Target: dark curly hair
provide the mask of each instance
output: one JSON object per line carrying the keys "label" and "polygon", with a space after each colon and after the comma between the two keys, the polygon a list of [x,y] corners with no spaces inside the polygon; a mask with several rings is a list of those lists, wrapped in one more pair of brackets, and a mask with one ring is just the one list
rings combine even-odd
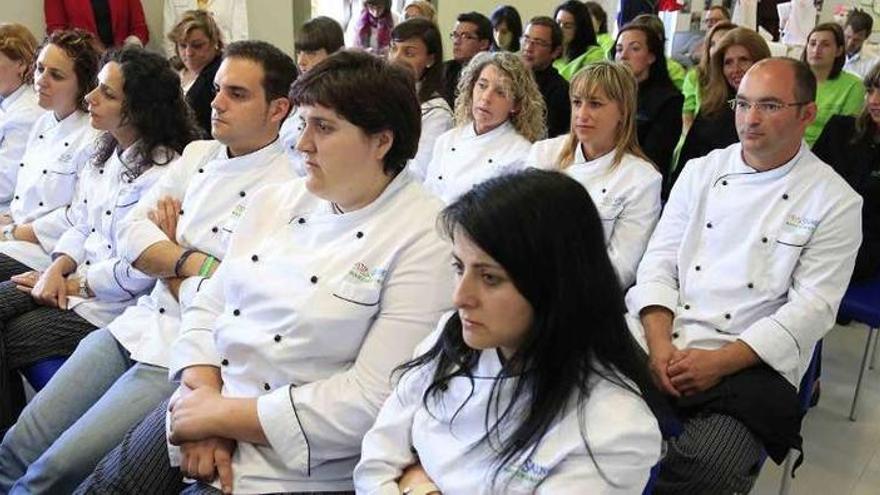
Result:
{"label": "dark curly hair", "polygon": [[[124,174],[126,179],[133,180],[154,165],[166,165],[176,157],[169,150],[180,154],[187,144],[201,136],[192,112],[184,100],[179,78],[166,59],[159,55],[138,47],[126,47],[106,53],[103,59],[103,64],[114,62],[120,65],[123,78],[122,122],[136,128],[139,139],[136,145],[134,163],[130,165]],[[92,160],[93,166],[103,167],[117,147],[117,140],[107,131],[98,139],[97,148]]]}
{"label": "dark curly hair", "polygon": [[47,37],[37,50],[38,55],[49,44],[54,45],[64,51],[67,56],[73,61],[74,69],[78,84],[77,101],[77,108],[82,111],[86,111],[85,95],[92,91],[97,85],[96,77],[98,72],[100,55],[95,46],[95,37],[90,33],[81,29],[74,29],[70,30],[55,31]]}

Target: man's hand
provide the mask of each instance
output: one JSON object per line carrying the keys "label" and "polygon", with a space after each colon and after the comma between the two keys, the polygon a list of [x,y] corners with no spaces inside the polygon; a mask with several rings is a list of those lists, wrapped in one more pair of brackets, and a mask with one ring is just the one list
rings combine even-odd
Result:
{"label": "man's hand", "polygon": [[171,197],[164,197],[158,201],[155,209],[148,213],[148,217],[168,238],[171,242],[176,242],[176,232],[179,215],[182,205],[180,201]]}
{"label": "man's hand", "polygon": [[211,387],[200,387],[183,394],[171,403],[169,410],[171,414],[170,420],[171,434],[169,441],[176,446],[183,443],[207,439],[219,435],[221,418],[224,413],[223,399],[219,391]]}
{"label": "man's hand", "polygon": [[232,493],[233,481],[231,464],[232,456],[237,444],[234,440],[214,437],[209,439],[193,442],[186,442],[180,445],[182,455],[180,467],[181,471],[185,476],[205,482],[210,482],[219,477],[223,493]]}
{"label": "man's hand", "polygon": [[668,370],[671,382],[677,391],[686,396],[701,392],[713,387],[725,376],[722,359],[718,350],[714,351],[698,349],[687,349],[676,355],[669,364]]}
{"label": "man's hand", "polygon": [[650,348],[649,363],[649,369],[654,382],[662,392],[676,397],[680,397],[680,392],[674,385],[670,379],[669,364],[682,353],[670,342],[657,342]]}

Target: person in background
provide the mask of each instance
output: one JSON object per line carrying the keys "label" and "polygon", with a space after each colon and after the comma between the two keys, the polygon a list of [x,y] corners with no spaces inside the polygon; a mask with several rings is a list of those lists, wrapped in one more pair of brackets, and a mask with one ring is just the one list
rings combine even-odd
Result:
{"label": "person in background", "polygon": [[222,60],[223,41],[221,31],[210,14],[201,10],[185,11],[179,21],[167,35],[168,39],[174,42],[175,55],[180,62],[179,74],[186,101],[195,114],[196,121],[206,137],[211,133],[211,103],[216,94],[213,83],[216,72]]}
{"label": "person in background", "polygon": [[433,5],[429,2],[425,0],[410,0],[404,9],[404,20],[408,20],[415,17],[422,17],[436,24],[437,21],[436,16],[436,11]]}
{"label": "person in background", "polygon": [[852,282],[861,282],[880,275],[880,148],[876,145],[880,139],[880,65],[876,65],[865,77],[864,82],[867,94],[865,107],[857,117],[842,115],[832,116],[812,149],[818,158],[832,166],[864,200],[862,211],[862,243],[859,249],[852,278]]}
{"label": "person in background", "polygon": [[666,66],[666,59],[663,54],[663,42],[654,30],[644,25],[632,23],[622,28],[617,37],[615,59],[629,66],[639,84],[637,122],[638,141],[642,149],[662,174],[665,182],[668,176],[674,149],[681,133],[682,123],[681,110],[684,98],[670,79]]}
{"label": "person in background", "polygon": [[[247,0],[164,0],[163,7],[163,29],[165,33],[169,33],[179,21],[184,12],[197,9],[209,12],[220,29],[221,34],[220,38],[227,44],[236,41],[249,39],[248,27]],[[174,42],[166,38],[165,45],[165,50],[168,57],[175,56]]]}
{"label": "person in background", "polygon": [[608,61],[600,61],[585,67],[572,80],[570,93],[572,116],[570,133],[556,138],[535,142],[530,151],[526,166],[561,171],[574,178],[586,188],[598,210],[604,231],[604,238],[608,255],[615,270],[621,287],[627,288],[634,284],[637,267],[660,213],[661,207],[660,197],[662,177],[653,164],[648,161],[638,144],[636,128],[637,84],[630,70],[622,64]]}
{"label": "person in background", "polygon": [[585,5],[578,0],[568,0],[557,6],[553,17],[562,30],[562,52],[553,63],[554,67],[562,77],[568,81],[583,67],[593,62],[605,59],[607,55],[598,44],[589,11]]}
{"label": "person in background", "polygon": [[363,438],[361,459],[354,471],[356,491],[366,495],[385,493],[536,493],[541,494],[598,493],[618,495],[640,493],[660,456],[662,437],[646,398],[656,396],[636,345],[627,334],[621,290],[606,252],[598,213],[582,186],[565,175],[541,170],[529,170],[481,183],[444,210],[439,221],[444,234],[451,239],[458,282],[452,297],[457,310],[446,314],[434,332],[418,346],[415,358],[395,370],[396,387],[381,408],[376,422]]}
{"label": "person in background", "polygon": [[686,135],[700,107],[702,89],[708,85],[710,72],[709,68],[712,54],[716,51],[718,43],[725,34],[737,26],[728,22],[721,22],[714,25],[706,34],[705,41],[701,46],[703,53],[697,66],[689,70],[683,83],[682,90],[684,101],[682,109],[683,135]]}
{"label": "person in background", "polygon": [[358,17],[349,23],[349,29],[345,34],[347,46],[362,49],[379,56],[387,55],[391,39],[391,31],[398,21],[398,15],[391,10],[391,0],[364,0],[362,9]]}
{"label": "person in background", "polygon": [[[306,73],[326,58],[344,47],[344,37],[342,27],[330,17],[319,16],[305,22],[297,32],[294,44],[296,55],[296,64],[300,74]],[[301,154],[295,148],[300,135],[300,121],[297,108],[292,108],[288,116],[282,125],[279,134],[279,139],[297,175],[302,176],[306,175],[305,163]]]}
{"label": "person in background", "polygon": [[568,97],[569,86],[567,81],[561,76],[553,66],[553,61],[560,55],[562,48],[562,30],[552,18],[545,16],[539,16],[531,19],[521,40],[523,46],[520,56],[525,66],[531,70],[547,109],[546,122],[548,137],[554,137],[568,132],[570,124],[570,109]]}
{"label": "person in background", "polygon": [[[642,25],[654,31],[661,41],[661,45],[665,46],[666,39],[665,28],[659,17],[653,14],[641,14],[631,21],[630,25]],[[682,89],[686,72],[683,66],[677,61],[672,58],[665,56],[665,52],[661,50],[661,54],[666,60],[667,71],[671,80],[679,91]]]}
{"label": "person in background", "polygon": [[43,0],[47,35],[61,30],[82,29],[95,35],[92,40],[100,51],[126,44],[146,45],[150,39],[141,0]]}
{"label": "person in background", "polygon": [[92,126],[102,131],[92,162],[84,169],[80,183],[84,199],[71,206],[72,226],[55,246],[53,264],[41,274],[30,272],[11,279],[21,288],[32,288],[28,295],[7,284],[0,284],[0,298],[8,356],[0,357],[10,365],[40,356],[63,356],[74,353],[33,400],[0,445],[0,493],[70,493],[105,451],[100,446],[103,439],[149,398],[148,392],[128,397],[126,410],[102,417],[89,408],[107,387],[108,360],[115,348],[96,349],[88,335],[81,346],[76,345],[83,335],[105,326],[154,287],[155,278],[138,270],[122,258],[119,250],[121,227],[155,183],[175,168],[178,155],[199,133],[184,100],[177,75],[162,55],[134,47],[108,53],[98,77],[99,87],[86,96]]}
{"label": "person in background", "polygon": [[522,35],[522,21],[520,15],[515,7],[508,5],[500,5],[490,14],[490,19],[493,30],[493,41],[494,39],[493,51],[507,51],[516,53],[520,51],[520,39]]}
{"label": "person in background", "polygon": [[441,94],[443,82],[443,68],[441,63],[443,51],[441,35],[436,25],[426,19],[416,18],[400,23],[392,32],[392,42],[389,60],[407,65],[413,74],[421,111],[421,130],[416,155],[408,162],[408,171],[418,182],[424,182],[426,171],[433,155],[435,142],[439,136],[453,127],[452,111]]}
{"label": "person in background", "polygon": [[854,9],[847,15],[844,32],[846,60],[843,68],[855,74],[864,79],[869,71],[880,61],[880,57],[867,53],[864,44],[873,31],[873,19],[871,15],[860,9]]}
{"label": "person in background", "polygon": [[444,94],[450,107],[454,107],[458,94],[458,84],[463,69],[477,53],[491,50],[493,43],[493,30],[491,21],[479,12],[466,12],[458,15],[454,29],[449,35],[453,45],[452,51],[454,59],[444,62]]}
{"label": "person in background", "polygon": [[673,56],[674,59],[680,60],[688,66],[692,65],[697,66],[701,64],[705,54],[705,44],[709,40],[708,36],[713,27],[720,23],[731,23],[731,17],[730,11],[722,5],[713,5],[704,11],[701,23],[702,27],[703,36],[694,36],[687,43],[683,44]]}
{"label": "person in background", "polygon": [[535,141],[546,137],[545,108],[544,101],[531,73],[518,55],[508,52],[486,52],[478,54],[463,72],[459,87],[460,93],[456,102],[454,117],[455,127],[440,136],[436,141],[432,159],[426,174],[425,186],[446,203],[450,203],[478,183],[489,178],[523,169],[531,144]]}
{"label": "person in background", "polygon": [[608,18],[607,13],[600,4],[594,1],[587,1],[585,4],[590,14],[594,31],[596,34],[597,43],[606,55],[611,53],[614,47],[615,40],[608,31]]}
{"label": "person in background", "polygon": [[805,140],[811,147],[818,138],[828,120],[834,115],[858,115],[864,106],[865,88],[860,77],[843,69],[845,61],[845,40],[842,28],[837,23],[822,23],[813,28],[807,39],[807,45],[803,50],[801,60],[809,66],[817,81],[816,103],[818,110],[816,117],[805,133]]}
{"label": "person in background", "polygon": [[0,212],[6,212],[12,199],[21,160],[25,152],[29,134],[33,125],[43,113],[33,87],[37,42],[32,33],[24,25],[12,23],[2,23],[0,27]]}

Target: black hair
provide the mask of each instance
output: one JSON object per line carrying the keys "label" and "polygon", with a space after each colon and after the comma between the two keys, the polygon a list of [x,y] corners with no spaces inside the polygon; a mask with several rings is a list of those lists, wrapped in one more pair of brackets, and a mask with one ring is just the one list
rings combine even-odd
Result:
{"label": "black hair", "polygon": [[872,33],[873,27],[873,19],[871,15],[860,9],[853,9],[847,16],[844,27],[848,26],[852,28],[853,32],[863,32],[869,35]]}
{"label": "black hair", "polygon": [[598,44],[588,8],[578,0],[567,0],[555,8],[553,19],[555,19],[561,10],[567,12],[573,16],[575,20],[576,29],[574,37],[569,44],[563,56],[570,61],[585,53],[590,46],[597,46]]}
{"label": "black hair", "polygon": [[546,27],[551,30],[551,50],[554,50],[562,44],[562,31],[558,24],[551,18],[547,16],[535,16],[529,20],[529,25],[541,26]]}
{"label": "black hair", "polygon": [[[520,39],[523,33],[523,29],[521,17],[519,13],[515,7],[508,5],[500,5],[490,14],[490,19],[493,29],[496,29],[500,24],[504,23],[512,35],[510,46],[507,51],[516,52],[520,51]],[[496,46],[496,50],[501,48]]]}
{"label": "black hair", "polygon": [[[128,164],[123,174],[124,178],[133,180],[152,167],[166,165],[174,159],[174,152],[180,154],[188,143],[200,137],[201,132],[196,123],[194,115],[184,99],[178,75],[163,56],[138,47],[125,47],[118,50],[107,52],[102,60],[104,64],[111,62],[119,64],[123,79],[122,122],[136,129],[138,138],[134,152],[134,163]],[[96,150],[92,158],[92,165],[101,168],[116,150],[118,143],[108,131],[99,136]]]}
{"label": "black hair", "polygon": [[[590,397],[592,378],[600,376],[633,393],[656,399],[658,393],[650,380],[644,360],[626,326],[623,292],[607,253],[600,218],[590,196],[578,182],[561,173],[532,169],[494,178],[476,186],[442,211],[438,223],[442,231],[453,240],[461,232],[502,266],[521,295],[531,304],[534,317],[529,331],[515,353],[504,362],[499,377],[519,375],[507,404],[502,404],[499,380],[495,381],[484,417],[486,433],[482,441],[489,443],[497,454],[495,478],[507,464],[523,455],[531,455],[543,437],[575,398],[580,413]],[[441,396],[452,377],[466,377],[471,380],[482,351],[469,347],[463,338],[461,321],[457,314],[448,320],[435,344],[423,354],[395,369],[398,375],[436,363],[431,381],[421,400],[430,413],[430,403]],[[500,427],[513,421],[516,425],[512,433],[501,436]],[[581,435],[592,458],[585,429],[589,426],[581,422]],[[497,422],[489,418],[498,413]]]}
{"label": "black hair", "polygon": [[804,48],[801,57],[801,61],[808,64],[807,57],[807,53],[810,39],[816,32],[831,32],[834,38],[836,46],[841,49],[841,54],[835,57],[831,71],[828,76],[828,79],[836,79],[841,73],[846,62],[845,43],[845,39],[843,31],[839,24],[832,22],[825,22],[817,25],[812,29],[807,37],[807,44]]}
{"label": "black hair", "polygon": [[99,69],[100,54],[96,49],[94,44],[96,40],[92,34],[82,29],[73,29],[54,32],[48,36],[37,50],[37,55],[49,44],[54,45],[62,50],[73,62],[74,72],[76,76],[78,88],[76,99],[77,108],[81,111],[86,111],[87,107],[85,100],[85,95],[92,91],[97,85],[96,77]]}
{"label": "black hair", "polygon": [[627,24],[618,32],[616,42],[609,55],[611,59],[615,59],[617,41],[619,41],[622,34],[627,31],[635,30],[643,33],[646,39],[646,44],[649,51],[655,58],[654,62],[650,65],[648,78],[643,83],[648,84],[673,85],[672,81],[669,75],[662,39],[658,36],[657,32],[647,25],[634,23]]}
{"label": "black hair", "polygon": [[395,26],[391,33],[392,41],[399,42],[414,38],[420,39],[426,46],[428,55],[434,55],[434,63],[426,69],[421,80],[418,95],[419,101],[423,103],[442,94],[444,90],[444,82],[442,37],[436,24],[425,18],[414,17]]}
{"label": "black hair", "polygon": [[589,1],[584,4],[587,8],[591,16],[599,22],[598,31],[596,34],[608,34],[607,19],[607,14],[600,4],[593,1]]}
{"label": "black hair", "polygon": [[421,108],[415,93],[415,84],[410,70],[362,51],[352,50],[341,50],[323,60],[292,85],[289,97],[294,106],[317,104],[332,109],[340,116],[371,135],[388,130],[393,131],[393,144],[384,157],[384,173],[393,176],[400,172],[406,164],[407,160],[415,156],[421,131]]}
{"label": "black hair", "polygon": [[494,43],[492,29],[492,25],[489,19],[479,12],[471,11],[473,12],[460,13],[455,20],[460,23],[465,22],[471,23],[477,26],[477,35],[480,40],[489,40],[491,45]]}
{"label": "black hair", "polygon": [[298,70],[292,58],[273,45],[264,41],[244,40],[229,44],[224,53],[224,58],[240,58],[260,64],[264,71],[262,84],[267,102],[286,97],[291,85],[298,75]]}
{"label": "black hair", "polygon": [[323,16],[318,16],[305,22],[297,32],[294,47],[296,51],[315,51],[324,49],[328,55],[336,52],[344,46],[344,34],[342,29],[338,22],[329,17]]}

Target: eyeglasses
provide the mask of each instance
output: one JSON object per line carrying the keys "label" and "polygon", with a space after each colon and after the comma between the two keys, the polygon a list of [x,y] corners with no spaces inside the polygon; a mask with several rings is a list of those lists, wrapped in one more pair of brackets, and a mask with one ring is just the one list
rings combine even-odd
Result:
{"label": "eyeglasses", "polygon": [[527,35],[523,35],[520,39],[521,44],[524,46],[528,44],[532,44],[542,48],[546,48],[551,46],[550,42],[544,40],[531,38]]}
{"label": "eyeglasses", "polygon": [[811,102],[802,102],[784,103],[771,101],[753,102],[743,99],[736,98],[728,101],[728,103],[731,109],[740,112],[747,112],[754,107],[758,113],[766,115],[776,113],[787,107],[799,107],[807,104]]}
{"label": "eyeglasses", "polygon": [[476,35],[471,33],[463,32],[462,33],[456,32],[449,33],[449,38],[455,41],[460,39],[474,41],[480,38]]}

